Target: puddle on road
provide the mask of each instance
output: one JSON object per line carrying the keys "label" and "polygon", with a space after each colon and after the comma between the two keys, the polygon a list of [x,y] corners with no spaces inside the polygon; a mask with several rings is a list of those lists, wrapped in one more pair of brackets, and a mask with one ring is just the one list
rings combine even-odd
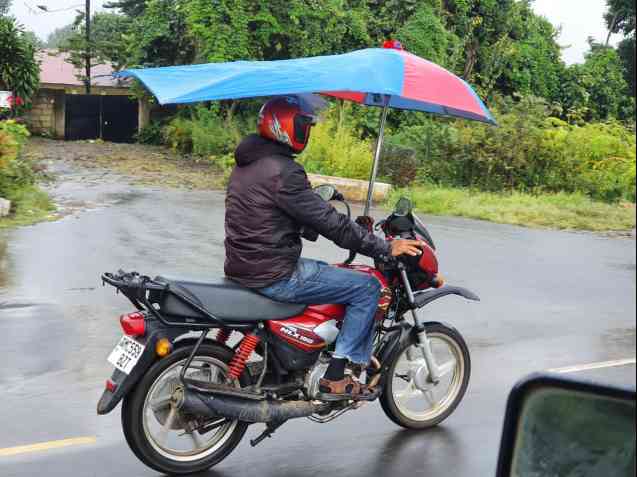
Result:
{"label": "puddle on road", "polygon": [[138,188],[133,189],[131,185],[122,178],[106,173],[95,177],[91,175],[65,175],[59,176],[57,182],[45,188],[57,206],[57,214],[61,217],[78,214],[82,212],[97,210],[116,205],[131,203],[147,195],[145,191]]}
{"label": "puddle on road", "polygon": [[5,302],[0,302],[0,312],[2,312],[2,310],[11,310],[16,309],[29,308],[37,305],[33,303],[23,303],[15,302],[17,303]]}

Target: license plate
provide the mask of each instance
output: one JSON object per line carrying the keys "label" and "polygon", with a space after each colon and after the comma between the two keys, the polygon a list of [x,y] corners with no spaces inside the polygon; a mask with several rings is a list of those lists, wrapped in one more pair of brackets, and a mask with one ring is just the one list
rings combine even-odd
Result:
{"label": "license plate", "polygon": [[128,374],[132,371],[144,352],[145,346],[124,335],[108,358],[108,362],[110,363],[123,373]]}

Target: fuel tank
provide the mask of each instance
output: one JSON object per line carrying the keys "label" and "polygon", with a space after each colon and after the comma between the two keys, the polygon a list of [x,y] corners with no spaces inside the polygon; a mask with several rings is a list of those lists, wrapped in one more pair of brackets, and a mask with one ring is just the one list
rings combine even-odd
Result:
{"label": "fuel tank", "polygon": [[[334,342],[338,335],[341,324],[345,316],[345,306],[333,304],[309,306],[302,315],[288,319],[267,322],[267,328],[283,342],[307,353],[312,353],[322,350]],[[382,286],[382,291],[376,316],[376,320],[383,320],[391,302],[392,294],[385,277],[379,271],[372,267],[364,265],[340,265],[335,266],[371,275],[378,279]]]}

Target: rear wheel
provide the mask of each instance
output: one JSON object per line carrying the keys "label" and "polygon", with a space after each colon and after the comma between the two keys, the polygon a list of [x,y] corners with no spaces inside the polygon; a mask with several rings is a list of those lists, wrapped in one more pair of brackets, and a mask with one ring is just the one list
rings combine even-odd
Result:
{"label": "rear wheel", "polygon": [[441,376],[437,384],[428,382],[429,374],[422,349],[411,341],[401,344],[396,358],[388,371],[387,381],[380,399],[383,410],[389,418],[400,426],[411,429],[423,429],[435,427],[450,416],[461,402],[466,392],[469,382],[471,370],[470,354],[463,338],[455,329],[439,324],[427,324],[426,329]]}
{"label": "rear wheel", "polygon": [[[188,474],[206,470],[222,461],[234,450],[247,430],[247,423],[222,419],[203,421],[196,416],[188,416],[179,411],[171,398],[181,386],[179,375],[193,347],[188,346],[157,362],[142,379],[134,392],[125,397],[122,409],[122,424],[127,442],[137,457],[148,466],[160,472],[171,474]],[[202,345],[188,370],[187,376],[192,379],[205,380],[214,383],[227,383],[228,364],[234,355],[231,351],[216,345]],[[248,385],[244,375],[241,385]]]}

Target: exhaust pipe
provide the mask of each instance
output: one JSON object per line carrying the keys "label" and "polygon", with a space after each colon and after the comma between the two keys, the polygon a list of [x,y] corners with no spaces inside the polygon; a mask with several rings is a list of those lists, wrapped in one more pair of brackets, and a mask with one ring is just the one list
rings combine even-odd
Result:
{"label": "exhaust pipe", "polygon": [[259,401],[217,394],[213,395],[206,395],[190,391],[186,391],[178,401],[177,406],[181,411],[197,416],[216,417],[222,417],[252,423],[278,423],[296,418],[307,417],[320,410],[321,406],[307,401],[269,401],[265,400]]}

